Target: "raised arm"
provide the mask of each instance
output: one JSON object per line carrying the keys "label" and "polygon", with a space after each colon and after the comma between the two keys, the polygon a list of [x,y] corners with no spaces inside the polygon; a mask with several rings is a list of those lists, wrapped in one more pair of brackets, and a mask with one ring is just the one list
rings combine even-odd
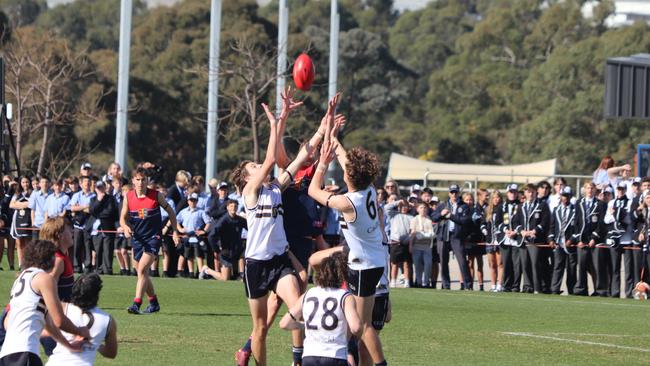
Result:
{"label": "raised arm", "polygon": [[340,94],[336,94],[328,104],[328,109],[326,114],[321,121],[319,128],[309,141],[300,150],[294,161],[290,163],[282,173],[278,176],[278,181],[282,190],[283,190],[289,185],[290,185],[296,172],[301,168],[307,159],[315,154],[318,146],[324,137],[327,141],[328,129],[334,128],[337,130],[345,124],[345,117],[341,115],[335,116],[336,107],[340,99]]}
{"label": "raised arm", "polygon": [[271,112],[266,104],[262,103],[262,106],[269,120],[270,126],[270,134],[265,159],[260,167],[254,170],[242,191],[242,195],[245,197],[247,206],[254,206],[258,198],[257,196],[260,188],[270,173],[274,166],[276,161],[277,143],[277,132],[278,124],[272,112]]}
{"label": "raised arm", "polygon": [[[345,195],[337,195],[324,190],[323,187],[324,175],[328,168],[329,164],[334,159],[334,152],[336,148],[335,144],[333,140],[326,140],[323,144],[318,166],[310,184],[308,192],[309,196],[311,197],[323,206],[332,208],[340,211],[344,214],[354,214],[354,209],[350,200]],[[355,218],[349,218],[352,220]]]}
{"label": "raised arm", "polygon": [[283,137],[286,129],[286,123],[290,112],[302,105],[304,102],[293,102],[294,91],[289,85],[281,95],[282,101],[282,110],[279,117],[277,133],[278,137],[277,146],[276,162],[279,168],[284,169],[291,163],[287,155],[283,141]]}

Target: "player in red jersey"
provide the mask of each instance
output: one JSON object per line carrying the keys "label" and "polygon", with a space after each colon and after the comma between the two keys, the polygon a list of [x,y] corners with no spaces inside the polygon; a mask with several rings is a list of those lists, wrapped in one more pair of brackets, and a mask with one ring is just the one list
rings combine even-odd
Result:
{"label": "player in red jersey", "polygon": [[173,232],[173,241],[177,246],[180,240],[177,229],[176,215],[163,196],[159,191],[147,189],[148,177],[144,168],[140,167],[134,171],[132,179],[134,190],[128,192],[124,198],[120,219],[120,226],[126,238],[132,238],[132,245],[137,273],[137,282],[135,296],[133,303],[127,310],[131,314],[140,314],[140,308],[144,292],[149,296],[149,304],[143,313],[152,313],[161,310],[156,296],[152,282],[149,276],[149,268],[159,251],[161,243],[162,220],[160,207],[167,211]]}

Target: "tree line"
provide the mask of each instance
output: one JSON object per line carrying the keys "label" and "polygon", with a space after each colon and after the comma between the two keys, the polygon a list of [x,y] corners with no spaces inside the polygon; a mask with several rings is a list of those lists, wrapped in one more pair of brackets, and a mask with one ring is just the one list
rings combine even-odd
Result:
{"label": "tree line", "polygon": [[[558,158],[560,173],[590,173],[604,154],[611,154],[615,159],[630,162],[638,143],[649,142],[650,133],[642,120],[613,121],[603,118],[605,60],[609,57],[625,56],[650,50],[650,28],[643,22],[619,29],[608,29],[603,22],[614,10],[612,0],[598,2],[592,18],[582,16],[582,0],[438,0],[417,11],[394,12],[391,0],[338,0],[341,22],[338,88],[345,96],[339,109],[350,121],[341,135],[347,146],[359,145],[379,153],[385,163],[391,151],[440,162],[510,164]],[[59,176],[74,172],[83,159],[104,167],[113,157],[119,32],[119,0],[84,0],[49,8],[45,0],[0,0],[0,52],[5,60],[7,75],[7,99],[15,105],[13,132],[22,170]],[[206,126],[210,1],[186,0],[173,6],[148,9],[141,0],[134,3],[129,104],[129,162],[152,161],[165,167],[168,179],[178,168],[203,173]],[[219,176],[224,179],[241,158],[259,158],[267,128],[259,103],[274,101],[277,34],[277,0],[261,8],[254,0],[223,1],[221,35],[218,164]],[[316,78],[312,90],[301,94],[306,106],[289,122],[287,145],[295,151],[312,131],[326,108],[329,47],[329,1],[289,0],[290,14],[288,54],[290,60],[305,51],[315,60]]]}

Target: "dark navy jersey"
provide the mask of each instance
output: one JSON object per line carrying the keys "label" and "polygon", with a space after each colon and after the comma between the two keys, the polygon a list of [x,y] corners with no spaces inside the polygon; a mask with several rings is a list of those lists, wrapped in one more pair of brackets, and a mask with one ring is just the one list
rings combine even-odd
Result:
{"label": "dark navy jersey", "polygon": [[314,237],[322,234],[322,225],[320,221],[320,208],[315,200],[308,195],[308,187],[310,182],[304,178],[300,184],[291,186],[284,191],[282,195],[282,200],[284,208],[284,226],[286,235],[289,242],[293,239],[308,237]]}
{"label": "dark navy jersey", "polygon": [[160,237],[162,228],[162,219],[160,209],[158,202],[158,191],[148,189],[146,195],[142,198],[137,197],[134,190],[129,191],[127,195],[127,199],[129,215],[129,223],[132,229],[134,241],[147,242],[153,238]]}

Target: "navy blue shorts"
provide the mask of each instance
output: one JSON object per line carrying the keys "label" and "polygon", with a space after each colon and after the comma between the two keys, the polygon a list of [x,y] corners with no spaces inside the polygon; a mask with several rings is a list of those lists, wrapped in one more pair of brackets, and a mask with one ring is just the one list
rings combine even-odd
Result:
{"label": "navy blue shorts", "polygon": [[302,362],[302,366],[349,366],[347,360],[332,358],[326,357],[306,356],[308,357],[303,357]]}
{"label": "navy blue shorts", "polygon": [[133,250],[133,256],[136,261],[139,261],[144,253],[148,253],[153,256],[157,256],[159,252],[161,244],[161,239],[158,235],[145,241],[132,237],[131,243]]}
{"label": "navy blue shorts", "polygon": [[7,355],[0,359],[0,366],[42,366],[43,364],[39,356],[33,353],[29,352],[20,352]]}
{"label": "navy blue shorts", "polygon": [[306,270],[308,266],[308,262],[309,258],[313,252],[314,240],[311,238],[301,237],[296,238],[292,238],[288,240],[289,244],[289,248],[293,254]]}
{"label": "navy blue shorts", "polygon": [[267,295],[269,291],[276,292],[276,287],[279,280],[287,275],[293,275],[297,276],[296,272],[287,253],[281,255],[275,256],[269,260],[256,260],[248,258],[245,261],[244,282],[247,298],[252,299],[260,298]]}

